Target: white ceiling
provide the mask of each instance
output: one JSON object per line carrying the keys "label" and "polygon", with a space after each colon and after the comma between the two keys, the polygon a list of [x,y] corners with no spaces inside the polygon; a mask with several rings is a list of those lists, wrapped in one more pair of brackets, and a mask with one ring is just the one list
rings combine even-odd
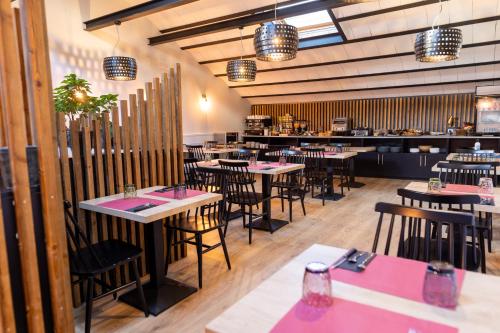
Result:
{"label": "white ceiling", "polygon": [[[475,91],[476,83],[470,83],[396,89],[370,90],[355,92],[312,94],[297,94],[308,92],[384,87],[496,78],[500,78],[500,65],[473,66],[477,63],[500,60],[500,47],[492,45],[462,49],[461,56],[457,61],[435,64],[417,63],[413,55],[365,61],[358,61],[339,64],[290,69],[288,67],[394,54],[413,51],[415,33],[391,37],[298,51],[297,59],[279,63],[257,62],[258,70],[285,68],[281,70],[258,73],[256,81],[249,84],[258,84],[380,73],[465,64],[472,65],[467,67],[391,75],[383,75],[359,78],[347,78],[334,80],[233,88],[243,96],[290,94],[296,95],[259,98],[247,98],[252,103],[277,103],[390,96],[432,94]],[[431,26],[440,8],[438,3],[361,18],[343,21],[339,23],[348,40],[377,36]],[[274,0],[235,1],[231,0],[200,0],[189,4],[151,15],[147,17],[160,28],[172,28],[273,4]],[[491,17],[500,15],[500,0],[443,0],[443,11],[437,24],[446,24]],[[225,73],[226,61],[211,61],[241,56],[240,42],[236,41],[186,49],[199,62],[212,62],[205,64],[214,75]],[[465,45],[500,40],[500,30],[497,20],[470,25],[461,26]],[[371,2],[344,6],[333,10],[336,17],[341,18],[417,2],[422,0],[375,0]],[[184,47],[239,37],[238,28],[175,41],[179,47]],[[252,38],[243,41],[245,55],[255,54]],[[252,35],[257,26],[244,27],[243,35]],[[249,83],[237,84],[227,82],[226,76],[221,76],[228,86],[248,85]],[[128,0],[127,5],[139,3],[144,1]],[[482,82],[477,85],[485,85],[490,83]]]}

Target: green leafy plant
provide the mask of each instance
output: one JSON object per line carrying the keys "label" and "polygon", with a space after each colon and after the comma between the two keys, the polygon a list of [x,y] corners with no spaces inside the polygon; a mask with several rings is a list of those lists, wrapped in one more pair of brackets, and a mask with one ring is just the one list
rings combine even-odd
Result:
{"label": "green leafy plant", "polygon": [[105,94],[98,97],[89,95],[91,94],[90,83],[86,80],[78,77],[73,73],[65,76],[64,80],[54,90],[54,100],[56,112],[60,112],[65,114],[72,120],[79,118],[86,118],[93,116],[100,118],[103,114],[112,111],[110,110],[117,105],[118,94]]}

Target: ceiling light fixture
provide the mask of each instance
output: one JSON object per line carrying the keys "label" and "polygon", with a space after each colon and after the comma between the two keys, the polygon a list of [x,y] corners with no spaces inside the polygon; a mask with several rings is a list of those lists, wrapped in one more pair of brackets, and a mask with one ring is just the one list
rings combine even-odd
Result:
{"label": "ceiling light fixture", "polygon": [[256,29],[254,37],[254,46],[256,53],[257,60],[268,61],[284,61],[296,58],[299,41],[298,30],[295,26],[287,24],[285,21],[277,21],[277,9],[278,1],[276,1],[274,13],[276,17],[274,21],[265,23]]}
{"label": "ceiling light fixture", "polygon": [[443,8],[443,3],[439,0],[440,10],[433,22],[432,29],[417,34],[415,42],[415,50],[416,60],[422,62],[437,62],[456,60],[459,56],[463,41],[461,29],[455,28],[435,28],[437,22],[441,15]]}
{"label": "ceiling light fixture", "polygon": [[242,35],[243,26],[239,28],[240,33],[241,51],[241,55],[240,59],[230,60],[227,64],[226,72],[227,72],[228,81],[233,82],[248,82],[255,81],[257,69],[256,62],[253,60],[243,60],[244,49]]}
{"label": "ceiling light fixture", "polygon": [[112,52],[113,56],[105,57],[103,63],[103,69],[107,80],[126,81],[135,80],[137,72],[137,64],[135,59],[130,57],[122,56],[115,56],[115,50],[119,43],[120,42],[119,27],[121,23],[120,21],[115,21],[116,30],[117,34],[117,40],[113,48]]}

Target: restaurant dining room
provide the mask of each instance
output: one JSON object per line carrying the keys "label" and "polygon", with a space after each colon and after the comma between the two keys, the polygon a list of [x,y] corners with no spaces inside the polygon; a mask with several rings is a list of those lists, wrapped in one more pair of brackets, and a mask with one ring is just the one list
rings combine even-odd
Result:
{"label": "restaurant dining room", "polygon": [[151,333],[372,333],[500,333],[500,0],[0,0],[0,333]]}

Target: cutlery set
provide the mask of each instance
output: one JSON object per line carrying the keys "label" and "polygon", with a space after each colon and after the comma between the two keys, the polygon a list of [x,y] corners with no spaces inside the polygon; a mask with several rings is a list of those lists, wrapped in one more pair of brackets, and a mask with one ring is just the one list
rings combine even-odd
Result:
{"label": "cutlery set", "polygon": [[156,207],[157,205],[149,203],[148,203],[141,205],[127,209],[126,211],[130,212],[134,212],[134,213],[138,212],[151,208]]}
{"label": "cutlery set", "polygon": [[376,256],[376,253],[371,253],[362,251],[358,251],[356,248],[351,248],[334,263],[332,264],[331,268],[334,269],[339,267],[345,269],[353,271],[358,272],[364,271],[370,263]]}

